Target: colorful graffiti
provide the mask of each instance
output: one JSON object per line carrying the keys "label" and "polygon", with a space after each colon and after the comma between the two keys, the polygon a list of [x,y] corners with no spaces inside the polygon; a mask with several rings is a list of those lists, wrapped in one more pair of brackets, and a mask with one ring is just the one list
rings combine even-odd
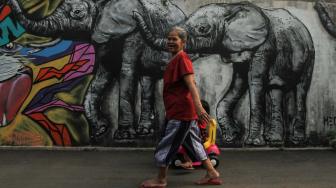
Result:
{"label": "colorful graffiti", "polygon": [[[89,144],[89,128],[83,113],[84,109],[83,104],[85,90],[91,80],[95,59],[95,51],[91,44],[66,40],[53,40],[28,34],[18,21],[15,20],[15,16],[10,6],[6,5],[1,5],[0,22],[1,36],[0,41],[1,45],[0,50],[1,57],[0,62],[1,69],[0,76],[1,81],[0,85],[1,105],[1,122],[0,141],[1,145],[48,145],[69,146]],[[37,2],[23,2],[23,4],[31,14],[40,15],[45,16],[48,12],[49,8],[56,7],[57,3],[45,3],[49,1]]]}
{"label": "colorful graffiti", "polygon": [[82,105],[69,104],[61,99],[55,99],[55,95],[60,92],[69,92],[83,80],[85,75],[92,74],[94,62],[94,51],[93,46],[86,44],[75,45],[73,51],[70,56],[68,62],[58,69],[54,67],[44,67],[39,70],[33,84],[37,84],[55,78],[61,82],[44,88],[39,91],[24,110],[23,113],[41,125],[48,133],[52,139],[54,144],[57,145],[71,146],[72,143],[69,131],[65,124],[58,124],[50,120],[44,113],[46,111],[51,108],[58,107],[75,112],[83,112],[84,110]]}
{"label": "colorful graffiti", "polygon": [[[86,143],[88,136],[88,127],[82,129],[87,131],[81,132],[82,136],[77,136],[77,131],[73,130],[75,125],[67,124],[64,118],[76,118],[72,115],[67,115],[67,110],[74,114],[83,114],[83,108],[82,101],[74,100],[75,96],[71,95],[83,95],[77,91],[77,93],[71,94],[71,91],[79,87],[85,87],[85,82],[88,82],[87,76],[92,73],[94,64],[95,56],[93,45],[67,41],[60,41],[57,45],[37,51],[23,46],[17,53],[18,62],[22,59],[30,60],[28,63],[21,63],[24,71],[3,83],[1,92],[8,91],[14,94],[7,94],[8,98],[7,100],[8,106],[7,112],[11,112],[15,109],[20,112],[19,117],[16,117],[17,121],[15,123],[19,130],[12,130],[14,134],[18,137],[21,128],[19,123],[26,124],[24,119],[28,117],[32,121],[38,125],[44,130],[49,141],[52,145],[67,146],[71,146],[75,144],[79,144],[83,140],[78,140],[78,137],[86,137]],[[6,113],[10,115],[3,116],[2,122],[7,122],[1,126],[9,126],[11,122],[14,118],[13,113]],[[54,117],[60,117],[52,111],[63,111],[62,119]],[[4,84],[11,84],[14,89],[10,90],[6,89]],[[82,116],[82,118],[82,124],[86,122]],[[15,105],[9,103],[15,100]],[[24,131],[25,137],[27,137],[27,131]],[[19,143],[24,145],[22,139]],[[2,62],[7,59],[2,58]],[[15,86],[12,82],[16,82]],[[22,104],[24,100],[26,104]],[[5,138],[2,142],[6,142]],[[62,49],[61,51],[56,49]]]}
{"label": "colorful graffiti", "polygon": [[2,32],[0,33],[2,33],[0,37],[0,46],[6,45],[7,44],[14,39],[18,38],[19,37],[23,34],[25,33],[25,29],[16,21],[12,21],[14,20],[10,17],[10,15],[12,11],[9,5],[2,5],[0,13],[0,29]]}
{"label": "colorful graffiti", "polygon": [[[165,43],[164,37],[172,26],[179,25],[185,27],[190,35],[190,40],[186,48],[193,59],[198,78],[201,97],[208,101],[218,122],[218,139],[221,145],[239,147],[246,145],[259,146],[307,145],[309,138],[307,127],[307,97],[313,77],[316,46],[309,27],[288,8],[265,8],[250,2],[205,4],[191,11],[183,5],[186,1],[165,0],[105,1],[83,0],[52,1],[48,0],[8,0],[0,8],[0,103],[0,145],[41,145],[66,146],[93,145],[108,146],[113,145],[134,146],[155,144],[164,121],[164,113],[161,92],[163,72],[171,55],[164,51]],[[334,28],[325,9],[326,3],[320,0],[316,7],[324,27],[333,35]],[[238,118],[239,113],[244,113],[244,120]],[[208,90],[216,87],[216,92]],[[185,12],[192,13],[188,17]]]}

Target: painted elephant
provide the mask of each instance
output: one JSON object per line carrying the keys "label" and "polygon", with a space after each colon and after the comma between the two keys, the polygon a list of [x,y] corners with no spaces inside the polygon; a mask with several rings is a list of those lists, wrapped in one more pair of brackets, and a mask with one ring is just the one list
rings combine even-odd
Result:
{"label": "painted elephant", "polygon": [[[91,126],[90,135],[93,142],[100,142],[101,138],[105,138],[106,132],[110,132],[110,125],[101,109],[101,104],[108,102],[103,96],[110,85],[114,80],[119,78],[119,107],[118,128],[113,136],[115,140],[133,139],[136,134],[134,124],[134,115],[135,91],[138,81],[136,69],[141,65],[137,62],[144,61],[155,63],[161,63],[168,59],[166,52],[156,51],[148,47],[144,42],[142,37],[138,31],[136,22],[132,16],[134,11],[138,11],[152,20],[150,24],[156,34],[164,35],[171,26],[185,20],[186,16],[179,8],[168,0],[99,0],[66,0],[58,6],[52,14],[40,20],[33,20],[22,10],[17,0],[8,0],[8,4],[12,7],[13,11],[20,22],[28,32],[41,36],[54,37],[60,37],[64,39],[79,40],[85,40],[93,43],[95,47],[97,65],[94,79],[88,89],[85,101],[85,112]],[[137,129],[139,134],[150,135],[153,128],[151,115],[153,111],[153,105],[150,98],[153,97],[149,79],[146,76],[141,79],[143,88],[142,95],[142,113],[139,127]],[[146,13],[142,7],[146,7]]]}
{"label": "painted elephant", "polygon": [[318,13],[318,14],[323,25],[326,30],[334,37],[336,37],[336,24],[335,22],[336,20],[334,20],[329,16],[332,16],[328,13],[327,8],[328,7],[325,1],[323,0],[318,0],[315,5],[314,7]]}
{"label": "painted elephant", "polygon": [[[294,92],[295,112],[291,120],[291,127],[290,140],[296,144],[303,143],[305,139],[306,99],[312,76],[315,52],[311,35],[303,23],[285,9],[263,9],[248,2],[227,4],[210,4],[199,8],[180,26],[186,29],[189,34],[186,50],[190,52],[197,52],[213,54],[220,54],[224,62],[233,62],[233,75],[230,87],[218,104],[217,109],[217,117],[225,143],[233,143],[240,142],[242,133],[241,128],[235,121],[233,116],[235,107],[246,91],[249,90],[250,108],[249,131],[244,144],[259,146],[267,143],[276,145],[284,143],[285,137],[285,128],[283,114],[283,100],[286,93]],[[165,38],[156,36],[151,33],[147,24],[148,20],[139,13],[135,12],[134,15],[149,45],[165,50],[167,42]],[[270,110],[270,124],[265,125],[266,106]],[[270,100],[266,100],[269,96]]]}

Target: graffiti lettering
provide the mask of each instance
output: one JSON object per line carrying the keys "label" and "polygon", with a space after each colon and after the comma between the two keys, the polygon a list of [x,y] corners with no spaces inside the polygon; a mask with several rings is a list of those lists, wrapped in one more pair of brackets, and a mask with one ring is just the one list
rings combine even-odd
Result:
{"label": "graffiti lettering", "polygon": [[25,31],[25,29],[18,23],[14,23],[12,19],[8,16],[11,12],[11,10],[9,6],[4,6],[1,11],[0,14],[0,28],[1,32],[0,39],[0,46],[2,46],[8,44],[10,41],[11,43],[10,34],[16,38],[20,37]]}
{"label": "graffiti lettering", "polygon": [[4,6],[0,13],[0,21],[4,20],[4,18],[6,18],[11,12],[11,8],[8,6]]}
{"label": "graffiti lettering", "polygon": [[323,121],[325,127],[336,127],[336,116],[324,116]]}

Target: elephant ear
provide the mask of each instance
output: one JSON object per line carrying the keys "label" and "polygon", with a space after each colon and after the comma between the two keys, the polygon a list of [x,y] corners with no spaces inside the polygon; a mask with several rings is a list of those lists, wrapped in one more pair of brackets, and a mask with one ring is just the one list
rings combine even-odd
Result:
{"label": "elephant ear", "polygon": [[154,33],[160,34],[161,36],[165,36],[169,31],[172,26],[177,24],[185,20],[187,18],[186,17],[183,11],[178,7],[167,0],[140,0],[140,2],[144,11],[142,15],[146,23],[149,28]]}
{"label": "elephant ear", "polygon": [[91,36],[92,40],[97,43],[105,43],[111,40],[117,40],[133,32],[136,27],[136,23],[132,16],[133,10],[138,10],[140,5],[137,1],[127,0],[121,1],[108,1],[101,9],[96,23],[94,27],[93,32]]}
{"label": "elephant ear", "polygon": [[261,11],[261,10],[256,7],[252,7],[244,5],[242,5],[239,7],[233,8],[231,14],[226,17],[226,21],[225,30],[223,38],[223,44],[226,49],[232,52],[239,52],[248,50],[252,50],[264,43],[268,35],[269,21]]}

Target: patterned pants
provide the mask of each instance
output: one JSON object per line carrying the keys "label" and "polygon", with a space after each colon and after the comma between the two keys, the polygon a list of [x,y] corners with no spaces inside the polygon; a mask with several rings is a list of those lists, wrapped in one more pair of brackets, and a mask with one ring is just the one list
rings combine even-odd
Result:
{"label": "patterned pants", "polygon": [[202,143],[200,136],[200,132],[199,128],[197,124],[197,120],[188,121],[172,120],[168,120],[165,125],[161,139],[157,147],[154,155],[157,166],[164,167],[168,166],[178,151],[179,148],[182,144],[190,154],[191,153],[198,161],[202,161],[208,159]]}

